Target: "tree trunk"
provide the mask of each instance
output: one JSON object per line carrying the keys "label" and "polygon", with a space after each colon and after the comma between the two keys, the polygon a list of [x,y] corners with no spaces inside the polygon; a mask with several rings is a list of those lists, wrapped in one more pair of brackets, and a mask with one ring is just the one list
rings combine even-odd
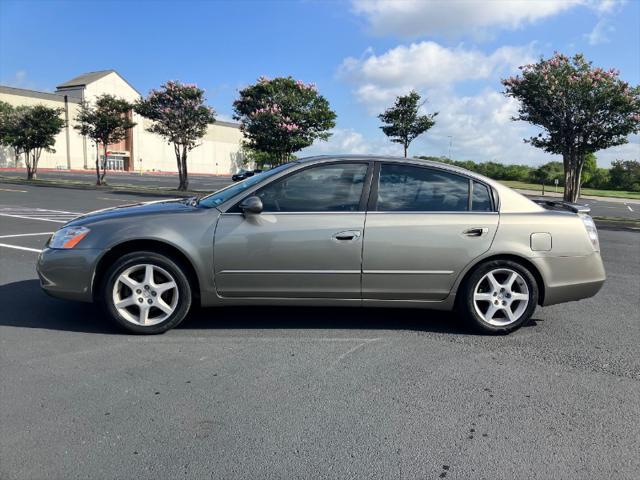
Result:
{"label": "tree trunk", "polygon": [[408,144],[406,143],[403,144],[404,148],[404,158],[407,158]]}
{"label": "tree trunk", "polygon": [[176,156],[177,167],[178,171],[179,179],[179,183],[178,190],[182,190],[183,180],[184,177],[183,172],[182,166],[180,146],[176,144],[174,144],[174,152]]}
{"label": "tree trunk", "polygon": [[98,185],[105,185],[105,180],[104,180],[106,173],[107,157],[108,145],[104,144],[103,150],[104,154],[102,162],[102,170],[100,173]]}
{"label": "tree trunk", "polygon": [[563,154],[563,159],[565,179],[564,194],[564,200],[570,202],[575,203],[578,199],[582,169],[584,164],[584,156],[582,156],[573,151]]}
{"label": "tree trunk", "polygon": [[31,171],[31,179],[36,179],[37,177],[37,169],[40,156],[41,152],[41,149],[35,149],[32,154]]}
{"label": "tree trunk", "polygon": [[96,169],[96,185],[100,185],[100,160],[99,149],[97,146],[96,151],[95,167]]}
{"label": "tree trunk", "polygon": [[183,145],[182,155],[181,159],[182,165],[182,177],[179,188],[180,191],[184,191],[188,190],[188,186],[189,182],[188,180],[187,157],[187,148]]}
{"label": "tree trunk", "polygon": [[33,172],[31,166],[30,153],[29,149],[24,152],[25,160],[25,167],[27,171],[27,179],[32,181],[33,177]]}

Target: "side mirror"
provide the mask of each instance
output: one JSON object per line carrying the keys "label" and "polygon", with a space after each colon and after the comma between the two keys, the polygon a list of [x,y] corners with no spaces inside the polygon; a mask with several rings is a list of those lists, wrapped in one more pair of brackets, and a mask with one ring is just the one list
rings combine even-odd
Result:
{"label": "side mirror", "polygon": [[254,214],[260,214],[263,210],[263,204],[261,200],[258,196],[251,196],[244,199],[239,205],[245,214],[247,213]]}

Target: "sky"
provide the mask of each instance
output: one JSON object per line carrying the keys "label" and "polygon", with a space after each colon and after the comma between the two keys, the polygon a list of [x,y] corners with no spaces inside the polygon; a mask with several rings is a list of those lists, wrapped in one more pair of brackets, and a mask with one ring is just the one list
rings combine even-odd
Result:
{"label": "sky", "polygon": [[[170,79],[194,83],[206,90],[207,100],[221,120],[231,120],[238,90],[264,76],[290,76],[315,84],[337,114],[336,126],[329,141],[318,141],[299,155],[341,153],[402,154],[402,146],[386,140],[376,116],[393,103],[396,96],[414,89],[426,99],[425,112],[439,112],[435,126],[411,144],[409,155],[449,156],[454,159],[537,165],[560,159],[524,143],[523,139],[539,132],[533,126],[511,120],[519,105],[503,95],[500,79],[518,72],[517,67],[558,51],[569,55],[581,52],[598,67],[620,69],[622,79],[634,85],[640,84],[640,0],[415,0],[152,1],[0,1],[0,84],[50,92],[59,84],[87,71],[115,69],[143,94]],[[632,134],[629,144],[597,152],[598,165],[605,168],[615,159],[640,159],[640,137]]]}

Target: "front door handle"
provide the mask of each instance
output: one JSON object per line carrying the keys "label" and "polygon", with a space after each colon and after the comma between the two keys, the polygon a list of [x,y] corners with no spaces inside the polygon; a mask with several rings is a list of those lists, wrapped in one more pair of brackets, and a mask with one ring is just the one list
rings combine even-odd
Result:
{"label": "front door handle", "polygon": [[466,230],[462,233],[467,236],[474,237],[479,237],[488,232],[488,228],[486,227],[480,227],[476,228],[473,228]]}
{"label": "front door handle", "polygon": [[332,236],[333,239],[339,241],[354,241],[358,239],[361,235],[361,232],[358,230],[348,230],[346,231],[342,231],[337,233]]}

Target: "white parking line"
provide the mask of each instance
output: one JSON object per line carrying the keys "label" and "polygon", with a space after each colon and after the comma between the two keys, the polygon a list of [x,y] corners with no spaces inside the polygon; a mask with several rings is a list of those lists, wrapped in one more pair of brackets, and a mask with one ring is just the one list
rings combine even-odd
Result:
{"label": "white parking line", "polygon": [[34,233],[20,234],[4,235],[0,236],[0,238],[12,238],[19,237],[34,236],[49,235],[53,233],[54,232],[43,232],[39,233]]}
{"label": "white parking line", "polygon": [[630,206],[625,204],[626,206],[629,210],[629,211],[633,212],[633,210]]}
{"label": "white parking line", "polygon": [[25,216],[0,213],[0,216],[10,217],[15,218],[19,218],[32,220],[36,220],[52,222],[57,223],[67,223],[68,220],[55,220],[42,218]]}
{"label": "white parking line", "polygon": [[83,214],[80,212],[66,211],[60,210],[36,208],[32,207],[22,207],[0,206],[0,216],[33,220],[46,221],[56,223],[65,223]]}
{"label": "white parking line", "polygon": [[2,247],[20,250],[26,251],[37,252],[37,253],[41,252],[41,249],[37,249],[19,246],[6,244],[0,243],[0,247]]}
{"label": "white parking line", "polygon": [[23,193],[27,193],[28,192],[24,190],[10,189],[4,188],[0,188],[0,191],[11,192]]}

